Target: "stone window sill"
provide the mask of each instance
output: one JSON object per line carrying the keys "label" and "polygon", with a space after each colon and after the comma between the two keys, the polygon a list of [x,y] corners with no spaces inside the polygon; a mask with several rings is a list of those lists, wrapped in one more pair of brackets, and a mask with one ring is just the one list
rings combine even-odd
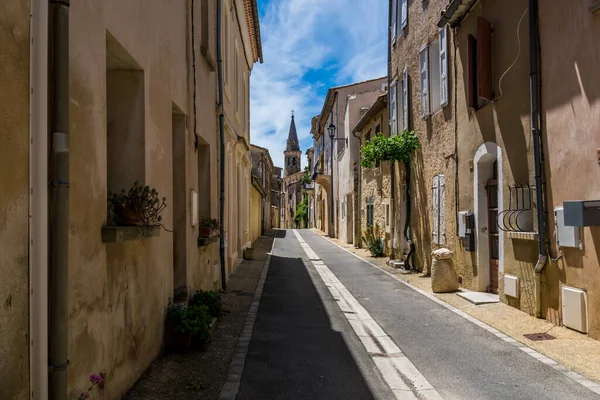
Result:
{"label": "stone window sill", "polygon": [[153,237],[158,237],[160,234],[161,226],[102,226],[102,243],[119,243],[132,240],[135,240]]}
{"label": "stone window sill", "polygon": [[508,237],[513,239],[532,240],[537,240],[537,232],[514,232],[508,231],[506,233]]}
{"label": "stone window sill", "polygon": [[219,237],[220,236],[214,235],[216,236],[211,236],[207,238],[201,238],[199,237],[197,241],[198,243],[198,248],[206,247],[207,246],[218,241]]}

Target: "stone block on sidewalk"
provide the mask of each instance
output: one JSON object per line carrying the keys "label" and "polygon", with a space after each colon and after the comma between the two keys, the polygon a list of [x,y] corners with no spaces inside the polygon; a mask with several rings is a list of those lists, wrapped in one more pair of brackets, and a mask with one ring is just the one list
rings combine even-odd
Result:
{"label": "stone block on sidewalk", "polygon": [[431,281],[433,293],[442,293],[457,291],[459,288],[458,280],[456,272],[454,268],[452,258],[453,252],[448,249],[439,249],[431,253],[433,257],[432,264]]}

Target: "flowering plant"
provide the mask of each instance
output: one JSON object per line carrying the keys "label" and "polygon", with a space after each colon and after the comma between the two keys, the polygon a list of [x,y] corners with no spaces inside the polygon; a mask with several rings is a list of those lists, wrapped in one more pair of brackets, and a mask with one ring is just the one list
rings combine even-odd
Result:
{"label": "flowering plant", "polygon": [[104,379],[103,375],[105,375],[101,373],[99,374],[94,374],[90,375],[89,379],[91,383],[90,387],[88,388],[86,392],[81,392],[77,399],[78,400],[85,400],[90,398],[90,393],[95,386],[99,386],[97,387],[102,388],[104,387]]}

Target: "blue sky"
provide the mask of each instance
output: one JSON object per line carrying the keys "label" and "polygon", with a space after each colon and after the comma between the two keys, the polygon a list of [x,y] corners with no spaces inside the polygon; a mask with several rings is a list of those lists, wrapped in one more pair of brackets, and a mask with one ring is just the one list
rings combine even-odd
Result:
{"label": "blue sky", "polygon": [[[256,64],[251,76],[251,142],[269,149],[275,166],[283,166],[283,157],[289,126],[291,109],[295,110],[295,118],[302,152],[313,145],[310,136],[310,122],[312,117],[319,114],[327,91],[330,87],[348,84],[387,75],[387,24],[388,2],[384,0],[258,0],[260,19],[264,64]],[[305,156],[301,162],[305,166]]]}

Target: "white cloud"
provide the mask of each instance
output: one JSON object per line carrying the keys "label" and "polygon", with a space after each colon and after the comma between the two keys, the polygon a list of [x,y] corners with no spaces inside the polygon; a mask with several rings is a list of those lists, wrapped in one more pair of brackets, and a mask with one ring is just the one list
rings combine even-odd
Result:
{"label": "white cloud", "polygon": [[319,114],[322,106],[324,89],[328,87],[360,81],[385,75],[387,68],[387,2],[379,1],[375,2],[360,0],[271,0],[260,19],[264,64],[255,66],[251,76],[251,142],[269,149],[274,163],[278,166],[283,166],[283,157],[289,126],[291,109],[296,111],[296,123],[299,139],[306,139],[310,134],[310,121],[313,116]]}

